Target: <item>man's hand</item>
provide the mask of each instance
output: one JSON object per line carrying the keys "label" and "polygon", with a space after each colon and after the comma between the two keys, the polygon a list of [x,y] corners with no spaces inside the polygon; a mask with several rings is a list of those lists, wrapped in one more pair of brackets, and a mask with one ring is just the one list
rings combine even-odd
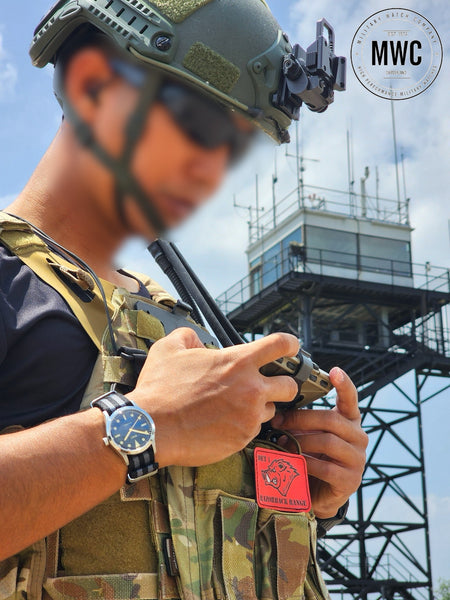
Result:
{"label": "man's hand", "polygon": [[[336,367],[330,371],[330,379],[337,392],[336,406],[331,410],[304,410],[290,411],[285,414],[279,413],[272,421],[273,426],[291,432],[299,442],[307,462],[312,503],[316,516],[323,519],[333,517],[348,498],[360,485],[365,463],[365,453],[368,443],[368,437],[361,427],[361,418],[358,406],[356,389],[348,376],[340,369]],[[292,442],[286,441],[286,447],[292,449]]]}
{"label": "man's hand", "polygon": [[142,370],[135,390],[127,396],[152,415],[156,426],[156,457],[161,466],[173,465],[196,466],[217,462],[242,449],[258,434],[262,423],[271,420],[275,414],[274,402],[291,402],[299,391],[295,382],[290,376],[265,377],[259,371],[260,367],[282,356],[295,356],[298,351],[298,340],[292,335],[281,333],[274,334],[253,342],[219,350],[206,349],[192,329],[180,328],[153,344]]}

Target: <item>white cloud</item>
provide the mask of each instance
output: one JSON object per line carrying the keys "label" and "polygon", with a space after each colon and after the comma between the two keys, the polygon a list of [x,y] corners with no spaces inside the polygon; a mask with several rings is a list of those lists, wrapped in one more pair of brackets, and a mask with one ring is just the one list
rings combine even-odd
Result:
{"label": "white cloud", "polygon": [[8,55],[4,48],[2,32],[0,32],[0,102],[3,101],[9,100],[13,97],[18,78],[18,71],[14,64],[9,60]]}
{"label": "white cloud", "polygon": [[[356,80],[348,60],[348,90],[343,93],[336,93],[335,103],[322,115],[313,114],[303,107],[300,124],[302,151],[306,158],[320,159],[320,163],[306,160],[305,183],[348,190],[346,132],[351,125],[353,143],[355,191],[359,193],[359,181],[367,164],[370,168],[367,192],[375,196],[377,167],[380,179],[379,196],[396,199],[396,183],[390,102],[372,95]],[[413,228],[413,261],[423,264],[428,260],[434,265],[448,267],[449,246],[448,221],[450,214],[447,194],[450,184],[447,161],[450,120],[446,106],[446,75],[444,68],[429,90],[415,98],[395,103],[398,154],[403,153],[407,196],[411,198],[410,218]],[[260,204],[270,213],[272,198],[271,177],[274,159],[274,147],[266,144],[254,152],[207,208],[188,225],[174,235],[213,294],[217,295],[246,275],[247,211],[240,209],[232,209],[234,192],[239,204],[255,206],[254,173],[260,176]],[[352,37],[362,21],[372,13],[387,6],[381,0],[341,3],[334,0],[301,1],[291,3],[290,18],[281,24],[288,32],[292,41],[300,41],[305,48],[315,37],[315,21],[324,15],[336,29],[336,53],[349,56]],[[423,0],[410,0],[411,8],[428,16],[438,29],[442,39],[449,39],[450,24],[440,16],[445,12],[446,0],[436,0],[431,9]],[[285,147],[278,149],[279,180],[277,186],[277,198],[281,197],[296,186],[295,161],[284,157]],[[399,167],[401,200],[403,196],[402,166]],[[296,152],[292,143],[288,152]]]}

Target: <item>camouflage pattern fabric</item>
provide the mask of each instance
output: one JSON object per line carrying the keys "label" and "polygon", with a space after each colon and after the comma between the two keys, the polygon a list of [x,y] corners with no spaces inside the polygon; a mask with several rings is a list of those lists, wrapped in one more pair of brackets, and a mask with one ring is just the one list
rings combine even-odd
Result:
{"label": "camouflage pattern fabric", "polygon": [[104,598],[110,600],[145,600],[149,598],[158,598],[158,589],[157,574],[137,574],[111,575],[63,577],[47,579],[44,585],[45,590],[49,596],[55,600],[98,600]]}
{"label": "camouflage pattern fabric", "polygon": [[[166,494],[173,542],[178,563],[181,597],[186,600],[211,600],[215,599],[238,600],[296,600],[329,598],[315,557],[316,525],[313,513],[287,513],[259,508],[255,500],[252,456],[256,443],[220,463],[196,469],[170,466],[161,473],[161,481]],[[259,446],[267,444],[257,441]],[[267,447],[275,447],[268,443]]]}
{"label": "camouflage pattern fabric", "polygon": [[46,562],[46,547],[45,540],[41,540],[19,554],[0,562],[0,600],[41,600],[42,588],[42,582],[44,577]]}
{"label": "camouflage pattern fabric", "polygon": [[[253,454],[256,444],[274,448],[273,444],[258,441],[220,463],[199,468],[171,467],[161,470],[157,476],[123,488],[111,498],[62,528],[59,533],[0,563],[0,600],[291,600],[313,600],[330,599],[316,561],[316,523],[313,513],[287,513],[259,508],[255,500],[255,476],[253,470]],[[118,345],[147,350],[149,340],[157,340],[165,334],[161,321],[150,315],[134,309],[136,301],[153,302],[116,288],[107,298]],[[132,363],[114,355],[109,333],[104,326],[100,353],[82,407],[113,383],[127,387],[135,386],[136,376]],[[175,302],[162,288],[149,281],[148,288],[161,303],[171,306]],[[14,225],[8,222],[8,239],[14,238],[16,254],[21,258],[20,235],[12,236]],[[58,291],[65,297],[65,287],[58,277]],[[28,249],[33,234],[27,229],[25,238]],[[88,319],[90,306],[81,302]],[[35,248],[42,248],[41,240],[36,240]],[[37,264],[39,257],[33,256],[33,264]],[[43,250],[42,261],[46,261],[47,255]]]}

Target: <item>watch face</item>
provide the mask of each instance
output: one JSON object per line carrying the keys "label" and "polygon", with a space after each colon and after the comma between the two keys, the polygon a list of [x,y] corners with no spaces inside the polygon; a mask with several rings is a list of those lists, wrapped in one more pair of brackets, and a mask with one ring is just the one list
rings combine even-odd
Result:
{"label": "watch face", "polygon": [[150,447],[154,441],[154,426],[153,422],[145,412],[137,407],[126,406],[118,409],[112,414],[109,420],[107,430],[107,434],[111,444],[121,451],[130,454],[138,454],[144,451]]}

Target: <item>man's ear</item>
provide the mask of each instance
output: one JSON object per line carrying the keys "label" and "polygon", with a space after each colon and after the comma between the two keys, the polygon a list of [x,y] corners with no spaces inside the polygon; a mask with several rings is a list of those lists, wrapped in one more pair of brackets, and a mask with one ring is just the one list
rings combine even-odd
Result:
{"label": "man's ear", "polygon": [[114,76],[105,54],[100,50],[93,48],[86,48],[77,52],[69,61],[66,67],[64,79],[64,84],[65,94],[69,102],[81,119],[87,123],[91,123],[94,121],[100,100],[100,93],[112,80]]}

